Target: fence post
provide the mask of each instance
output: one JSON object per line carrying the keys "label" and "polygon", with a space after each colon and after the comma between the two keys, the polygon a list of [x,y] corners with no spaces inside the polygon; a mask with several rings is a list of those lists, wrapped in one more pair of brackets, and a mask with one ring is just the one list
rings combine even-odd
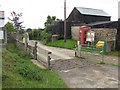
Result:
{"label": "fence post", "polygon": [[51,52],[48,52],[48,69],[50,70],[51,69],[50,64],[50,60],[51,60],[50,56]]}
{"label": "fence post", "polygon": [[27,52],[27,37],[25,35],[25,49]]}
{"label": "fence post", "polygon": [[35,42],[34,54],[34,59],[37,60],[37,42]]}

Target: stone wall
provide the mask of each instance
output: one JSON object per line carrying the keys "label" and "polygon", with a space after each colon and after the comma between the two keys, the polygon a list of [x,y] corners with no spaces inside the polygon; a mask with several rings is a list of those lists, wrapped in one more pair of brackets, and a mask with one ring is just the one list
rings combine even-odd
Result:
{"label": "stone wall", "polygon": [[74,26],[72,27],[71,28],[71,33],[72,39],[76,40],[80,40],[78,38],[79,34],[80,26]]}
{"label": "stone wall", "polygon": [[[116,39],[117,29],[113,28],[92,28],[94,29],[90,29],[95,32],[95,43],[94,41],[95,45],[98,41],[103,40],[103,41],[106,40],[107,42],[108,48],[111,48],[107,51],[110,51],[110,49],[115,49]],[[81,26],[73,26],[72,28],[71,26],[71,31],[72,39],[78,40],[79,34],[79,29],[80,31],[79,27]]]}
{"label": "stone wall", "polygon": [[102,40],[111,41],[115,41],[116,39],[117,29],[113,28],[92,28],[94,29],[90,29],[95,32],[95,40],[97,41]]}

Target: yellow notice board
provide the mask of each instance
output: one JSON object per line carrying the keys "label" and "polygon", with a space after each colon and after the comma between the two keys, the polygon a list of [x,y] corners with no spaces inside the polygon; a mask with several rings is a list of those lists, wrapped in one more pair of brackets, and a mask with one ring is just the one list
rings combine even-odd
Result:
{"label": "yellow notice board", "polygon": [[96,47],[104,47],[104,41],[98,41],[96,45]]}

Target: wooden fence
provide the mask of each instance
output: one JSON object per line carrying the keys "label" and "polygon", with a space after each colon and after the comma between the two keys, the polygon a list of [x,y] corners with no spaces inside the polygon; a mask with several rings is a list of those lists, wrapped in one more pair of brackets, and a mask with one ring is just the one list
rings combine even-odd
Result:
{"label": "wooden fence", "polygon": [[37,44],[37,60],[40,62],[49,69],[50,69],[50,58],[51,60],[50,56],[51,52],[47,50],[46,50],[39,46],[41,45]]}
{"label": "wooden fence", "polygon": [[27,53],[32,56],[32,58],[38,61],[43,65],[50,70],[50,60],[51,60],[50,56],[51,52],[47,50],[46,50],[41,47],[40,46],[37,42],[27,43],[26,44],[21,41],[16,40],[16,45],[21,48],[25,50],[26,50]]}

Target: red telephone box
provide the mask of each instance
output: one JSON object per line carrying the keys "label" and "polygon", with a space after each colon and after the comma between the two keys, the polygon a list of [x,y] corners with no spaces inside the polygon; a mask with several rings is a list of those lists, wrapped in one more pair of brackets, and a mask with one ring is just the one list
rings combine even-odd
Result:
{"label": "red telephone box", "polygon": [[81,45],[86,44],[87,44],[86,38],[86,34],[89,30],[89,27],[87,26],[80,26],[79,35],[79,40]]}

